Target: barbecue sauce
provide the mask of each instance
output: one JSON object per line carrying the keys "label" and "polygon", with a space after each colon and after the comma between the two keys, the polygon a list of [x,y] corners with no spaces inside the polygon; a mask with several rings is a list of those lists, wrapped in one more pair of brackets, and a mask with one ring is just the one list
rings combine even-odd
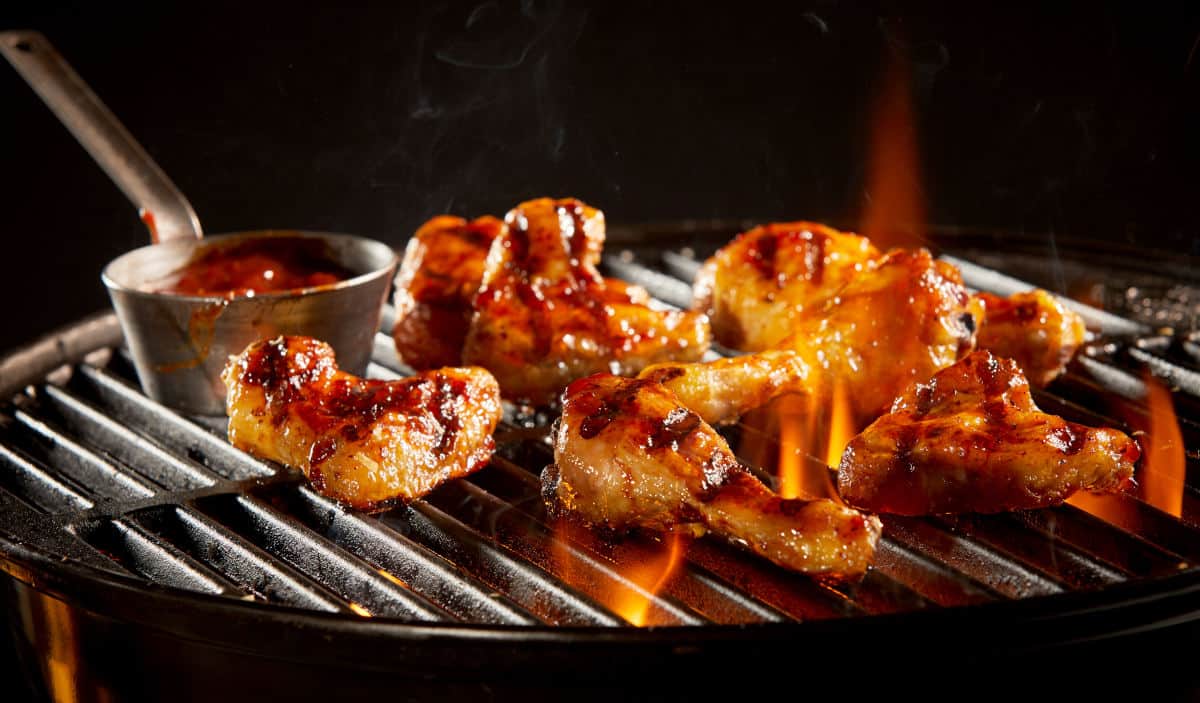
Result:
{"label": "barbecue sauce", "polygon": [[356,275],[335,261],[327,243],[315,238],[282,236],[278,237],[257,237],[229,244],[213,244],[201,248],[179,272],[178,278],[168,285],[156,288],[154,292],[200,296],[219,295],[227,298],[246,297],[268,293],[277,293],[334,284]]}

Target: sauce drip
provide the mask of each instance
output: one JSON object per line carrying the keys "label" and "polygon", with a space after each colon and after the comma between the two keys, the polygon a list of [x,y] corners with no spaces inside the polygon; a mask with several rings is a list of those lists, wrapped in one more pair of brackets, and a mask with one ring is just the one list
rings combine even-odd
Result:
{"label": "sauce drip", "polygon": [[169,285],[157,288],[153,292],[185,295],[219,295],[230,298],[288,291],[333,284],[356,275],[334,260],[328,245],[320,239],[300,237],[257,237],[227,245],[215,244],[202,247],[179,272],[179,277]]}

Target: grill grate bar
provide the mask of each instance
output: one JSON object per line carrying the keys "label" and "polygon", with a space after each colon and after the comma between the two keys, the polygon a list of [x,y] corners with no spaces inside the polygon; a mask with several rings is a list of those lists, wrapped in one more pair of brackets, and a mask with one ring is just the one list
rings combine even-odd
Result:
{"label": "grill grate bar", "polygon": [[1109,523],[1080,509],[1067,505],[1061,507],[1032,511],[1021,511],[1010,514],[1010,518],[1042,533],[1050,540],[1064,542],[1077,551],[1086,553],[1092,558],[1132,575],[1164,575],[1186,568],[1187,564],[1181,556],[1169,552],[1132,533],[1115,528]]}
{"label": "grill grate bar", "polygon": [[78,532],[87,542],[126,568],[152,582],[183,589],[241,598],[254,598],[251,594],[174,546],[141,529],[131,522],[125,520],[103,521],[80,527]]}
{"label": "grill grate bar", "polygon": [[939,522],[960,534],[1024,565],[1032,566],[1045,577],[1064,582],[1073,589],[1096,588],[1125,580],[1125,575],[1070,548],[1067,544],[1044,539],[1043,535],[1021,524],[1001,519],[989,519],[974,514],[939,518]]}
{"label": "grill grate bar", "polygon": [[555,578],[547,572],[497,544],[489,537],[425,502],[419,502],[412,505],[395,509],[384,514],[380,519],[391,528],[418,540],[455,563],[469,569],[481,580],[491,585],[546,621],[561,625],[590,625],[615,626],[623,623],[618,617],[579,591]]}
{"label": "grill grate bar", "polygon": [[155,492],[155,487],[147,481],[132,473],[126,473],[75,441],[64,432],[24,410],[18,410],[14,416],[32,440],[26,443],[32,452],[40,454],[39,458],[89,490],[93,495],[110,500],[151,497]]}
{"label": "grill grate bar", "polygon": [[539,621],[509,598],[493,590],[469,574],[422,545],[388,528],[377,520],[370,520],[350,512],[333,501],[320,495],[306,485],[288,493],[290,512],[306,520],[311,527],[322,533],[333,542],[377,567],[385,578],[398,580],[461,619],[480,622],[533,625]]}
{"label": "grill grate bar", "polygon": [[885,574],[895,581],[904,584],[931,602],[941,606],[960,606],[977,604],[997,600],[1002,596],[986,586],[966,577],[944,564],[930,559],[918,551],[915,551],[886,536],[878,544],[873,569]]}
{"label": "grill grate bar", "polygon": [[196,510],[187,506],[167,506],[139,512],[129,518],[142,529],[175,546],[265,601],[321,611],[348,613],[353,611],[333,594],[290,566]]}
{"label": "grill grate bar", "polygon": [[1018,598],[1059,593],[1064,590],[1062,583],[961,535],[943,530],[924,520],[890,515],[881,516],[888,536],[909,548],[939,561],[1008,598]]}
{"label": "grill grate bar", "polygon": [[500,543],[572,587],[588,595],[593,600],[604,604],[606,597],[618,602],[643,601],[647,604],[646,621],[653,624],[670,625],[700,624],[708,621],[673,597],[652,593],[617,570],[610,561],[559,535],[502,499],[496,497],[472,483],[461,482],[444,485],[427,499],[429,503],[480,531],[491,532]]}
{"label": "grill grate bar", "polygon": [[273,475],[277,471],[272,465],[257,459],[233,447],[222,437],[218,437],[203,428],[143,395],[134,387],[105,370],[85,365],[80,367],[78,377],[98,402],[122,420],[153,435],[155,441],[230,480],[242,480]]}
{"label": "grill grate bar", "polygon": [[67,485],[35,463],[7,446],[0,445],[0,486],[14,493],[31,504],[49,513],[63,513],[92,508],[93,502],[78,491]]}
{"label": "grill grate bar", "polygon": [[199,466],[172,454],[83,401],[52,385],[45,385],[39,394],[56,413],[63,423],[90,445],[98,448],[162,487],[173,490],[206,487],[215,484],[215,479]]}
{"label": "grill grate bar", "polygon": [[197,506],[207,515],[252,541],[274,557],[283,561],[346,601],[358,614],[394,617],[431,622],[449,620],[450,615],[395,581],[384,576],[374,567],[309,529],[298,524],[258,499],[247,495],[215,496],[200,502]]}

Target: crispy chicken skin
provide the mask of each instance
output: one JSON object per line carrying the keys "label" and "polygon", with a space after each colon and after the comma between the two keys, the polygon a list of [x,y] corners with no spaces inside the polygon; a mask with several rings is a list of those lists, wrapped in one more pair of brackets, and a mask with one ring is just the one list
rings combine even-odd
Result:
{"label": "crispy chicken skin", "polygon": [[707,261],[698,274],[694,287],[694,307],[710,314],[715,339],[728,347],[748,351],[757,351],[778,347],[792,332],[792,324],[808,307],[833,295],[881,254],[866,238],[809,222],[789,222],[763,225],[741,234]]}
{"label": "crispy chicken skin", "polygon": [[1028,383],[1012,360],[998,358],[983,350],[934,375],[930,381],[914,385],[894,404],[891,413],[879,419],[849,443],[839,466],[839,492],[848,503],[866,510],[909,515],[974,512],[987,513],[1058,505],[1077,490],[1111,490],[1130,478],[1140,453],[1137,443],[1117,430],[1088,428],[1039,411],[1033,402]]}
{"label": "crispy chicken skin", "polygon": [[976,295],[986,308],[984,317],[977,336],[978,348],[989,350],[999,356],[1014,359],[1033,385],[1043,388],[1064,372],[1067,364],[1086,339],[1086,329],[1083,319],[1045,291],[1039,289],[1015,294],[1006,298],[986,293]]}
{"label": "crispy chicken skin", "polygon": [[806,573],[845,577],[861,575],[871,562],[881,530],[880,520],[826,499],[814,500],[782,499],[744,470],[721,436],[662,385],[650,379],[629,379],[606,374],[598,374],[574,382],[564,392],[562,417],[554,433],[555,463],[542,472],[543,495],[551,508],[571,513],[591,524],[618,530],[641,528],[658,531],[687,530],[718,533],[784,567]]}
{"label": "crispy chicken skin", "polygon": [[229,438],[233,445],[252,454],[302,470],[319,492],[364,510],[391,499],[416,500],[444,482],[470,474],[488,463],[494,448],[492,433],[501,416],[499,390],[493,377],[481,368],[445,368],[397,381],[364,380],[338,370],[331,346],[307,337],[281,337],[253,344],[228,362],[223,375],[228,392]]}
{"label": "crispy chicken skin", "polygon": [[633,375],[649,364],[675,359],[688,361],[700,358],[711,343],[707,316],[696,312],[660,311],[645,306],[646,294],[642,289],[602,278],[596,268],[605,236],[603,214],[577,200],[543,198],[522,203],[506,215],[506,228],[493,244],[486,263],[482,286],[474,302],[475,312],[465,344],[464,361],[486,367],[495,375],[506,398],[537,404],[550,403],[570,381],[602,370]]}
{"label": "crispy chicken skin", "polygon": [[973,349],[976,321],[982,315],[981,306],[969,296],[957,269],[945,262],[934,259],[926,249],[908,250],[895,249],[872,264],[822,305],[809,307],[793,326],[793,335],[780,345],[799,352],[813,370],[812,391],[831,388],[833,383],[843,384],[860,428],[888,410],[893,400],[913,382],[926,380],[936,372],[956,362]]}
{"label": "crispy chicken skin", "polygon": [[468,221],[459,217],[443,215],[434,217],[420,227],[409,242],[396,280],[395,303],[397,316],[393,334],[399,356],[414,369],[423,370],[461,364],[462,349],[473,312],[471,302],[481,283],[485,262],[491,243],[503,231],[504,225],[499,219],[487,216]]}

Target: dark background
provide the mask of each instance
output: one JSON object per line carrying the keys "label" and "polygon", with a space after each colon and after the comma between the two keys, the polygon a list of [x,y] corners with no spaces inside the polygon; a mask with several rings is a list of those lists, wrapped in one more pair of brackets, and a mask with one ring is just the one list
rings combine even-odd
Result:
{"label": "dark background", "polygon": [[[269,227],[355,232],[401,244],[418,223],[435,213],[500,214],[522,198],[574,194],[604,209],[612,223],[691,217],[805,218],[856,224],[865,198],[866,137],[883,48],[905,40],[911,57],[928,215],[931,223],[1124,241],[1200,253],[1197,223],[1200,10],[1193,3],[1061,4],[1036,9],[969,3],[881,4],[838,2],[732,3],[715,12],[697,4],[536,2],[400,3],[353,9],[287,4],[194,4],[10,3],[0,10],[0,28],[30,27],[44,32],[191,199],[209,233]],[[6,250],[3,290],[12,301],[0,330],[0,351],[108,304],[97,273],[111,257],[148,240],[131,206],[10,68],[0,63],[0,189]]]}
{"label": "dark background", "polygon": [[[417,224],[435,213],[500,214],[517,201],[539,195],[576,195],[605,210],[611,223],[707,217],[800,218],[855,224],[865,203],[866,136],[885,47],[908,46],[921,148],[921,174],[931,223],[1053,236],[1081,237],[1200,254],[1200,89],[1200,10],[1195,3],[1066,3],[1026,10],[1014,4],[795,2],[779,6],[741,2],[706,11],[701,4],[545,2],[390,3],[364,8],[271,4],[6,3],[0,10],[0,29],[28,27],[44,32],[190,198],[209,233],[270,227],[355,232],[400,245]],[[108,305],[98,274],[107,260],[148,240],[131,206],[9,67],[0,63],[0,200],[4,242],[2,290],[9,302],[0,331],[0,352]]]}

